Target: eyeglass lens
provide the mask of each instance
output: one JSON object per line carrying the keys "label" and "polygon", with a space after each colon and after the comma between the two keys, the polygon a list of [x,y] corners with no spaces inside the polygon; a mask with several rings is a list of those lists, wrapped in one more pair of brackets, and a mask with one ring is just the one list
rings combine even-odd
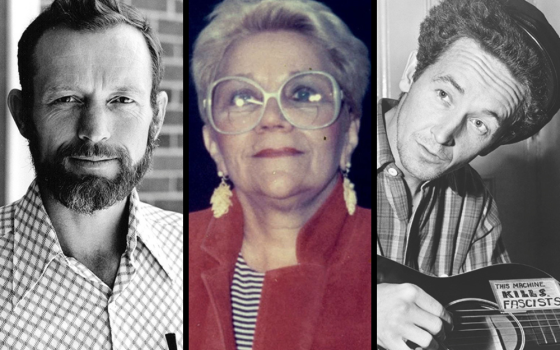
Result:
{"label": "eyeglass lens", "polygon": [[[280,105],[286,119],[296,127],[306,129],[317,129],[329,125],[336,117],[335,85],[327,76],[316,74],[304,74],[292,78],[285,84],[280,92]],[[216,85],[212,94],[212,117],[216,126],[220,131],[228,133],[239,133],[251,130],[258,124],[266,106],[264,93],[260,87],[247,81],[233,78],[222,81]]]}

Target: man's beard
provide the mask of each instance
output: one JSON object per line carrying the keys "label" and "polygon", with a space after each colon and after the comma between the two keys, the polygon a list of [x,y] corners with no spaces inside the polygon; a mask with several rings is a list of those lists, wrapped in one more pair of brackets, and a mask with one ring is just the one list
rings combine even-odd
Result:
{"label": "man's beard", "polygon": [[[98,143],[85,142],[81,140],[63,144],[57,149],[55,155],[50,155],[41,160],[37,135],[29,137],[29,144],[38,184],[41,189],[46,190],[49,194],[66,207],[78,213],[91,215],[96,211],[108,208],[125,199],[140,182],[151,166],[153,150],[156,146],[154,125],[152,121],[145,153],[140,161],[134,164],[128,152],[124,147]],[[115,158],[119,165],[119,171],[112,180],[102,176],[78,174],[68,170],[66,165],[71,157],[94,157]]]}

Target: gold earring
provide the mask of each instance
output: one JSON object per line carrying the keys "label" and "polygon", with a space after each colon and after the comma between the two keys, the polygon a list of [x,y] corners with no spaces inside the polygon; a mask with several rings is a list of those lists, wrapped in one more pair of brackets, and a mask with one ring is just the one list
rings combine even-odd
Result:
{"label": "gold earring", "polygon": [[348,176],[351,168],[351,163],[347,163],[346,168],[343,172],[344,181],[343,185],[344,193],[344,198],[348,212],[351,216],[356,212],[357,199],[357,195],[354,189],[355,185],[351,182]]}
{"label": "gold earring", "polygon": [[229,186],[226,181],[228,177],[219,171],[217,176],[221,177],[221,182],[218,188],[216,188],[211,198],[210,202],[212,206],[212,210],[215,218],[219,218],[228,213],[229,209],[232,205],[231,198],[233,194]]}

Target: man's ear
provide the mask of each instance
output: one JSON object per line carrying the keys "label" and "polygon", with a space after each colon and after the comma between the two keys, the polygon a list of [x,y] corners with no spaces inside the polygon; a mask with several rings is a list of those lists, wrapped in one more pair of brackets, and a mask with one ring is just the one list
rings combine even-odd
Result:
{"label": "man's ear", "polygon": [[22,91],[17,89],[12,89],[9,93],[7,100],[8,107],[21,135],[25,138],[29,140],[29,130],[26,130],[26,126],[25,117],[26,119],[25,111],[23,105],[23,100]]}
{"label": "man's ear", "polygon": [[417,64],[418,63],[417,58],[417,50],[413,50],[410,54],[406,65],[403,74],[399,83],[399,87],[402,92],[408,93],[413,82],[413,77],[416,70]]}
{"label": "man's ear", "polygon": [[203,125],[203,138],[205,147],[209,153],[211,157],[215,162],[218,170],[222,172],[226,175],[228,175],[223,157],[219,148],[217,140],[215,138],[215,133],[212,128],[207,125]]}
{"label": "man's ear", "polygon": [[156,117],[156,122],[153,128],[155,128],[155,136],[155,140],[161,131],[163,124],[166,112],[166,108],[168,103],[168,97],[166,92],[164,91],[160,91],[157,95],[157,99],[156,104],[157,102],[158,109]]}

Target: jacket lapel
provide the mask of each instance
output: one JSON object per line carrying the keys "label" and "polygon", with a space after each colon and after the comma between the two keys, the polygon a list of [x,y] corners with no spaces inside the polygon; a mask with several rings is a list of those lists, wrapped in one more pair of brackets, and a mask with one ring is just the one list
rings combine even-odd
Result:
{"label": "jacket lapel", "polygon": [[343,200],[342,179],[339,179],[334,191],[319,210],[300,232],[297,242],[297,249],[298,265],[268,272],[265,278],[256,329],[253,350],[281,350],[286,349],[309,350],[313,345],[313,339],[316,333],[315,329],[323,308],[323,301],[328,281],[328,266],[337,256],[333,253],[339,242],[340,235],[349,217]]}
{"label": "jacket lapel", "polygon": [[202,278],[209,296],[210,302],[210,307],[208,308],[207,321],[208,326],[206,329],[209,333],[206,338],[207,343],[204,349],[221,350],[235,350],[234,335],[232,321],[232,314],[230,298],[230,286],[232,278],[231,276],[232,270],[225,267],[219,267],[202,273]]}
{"label": "jacket lapel", "polygon": [[205,350],[236,350],[234,335],[231,305],[230,286],[233,279],[233,273],[237,256],[241,248],[243,236],[243,212],[235,194],[232,198],[233,205],[229,213],[219,219],[212,219],[201,247],[207,254],[208,263],[206,264],[207,268],[201,274],[202,279],[210,300],[210,306],[208,310],[207,321],[208,325]]}
{"label": "jacket lapel", "polygon": [[[254,350],[279,350],[283,349],[306,350],[311,348],[316,327],[323,305],[323,300],[328,280],[328,266],[331,261],[342,230],[347,221],[348,217],[343,198],[342,180],[340,177],[333,193],[315,215],[301,231],[297,241],[297,249],[298,265],[270,271],[266,273],[261,299],[253,347]],[[201,276],[210,299],[207,318],[207,335],[205,350],[235,350],[235,343],[232,318],[230,288],[237,257],[241,249],[244,229],[242,208],[235,194],[232,198],[233,205],[228,214],[219,219],[211,219],[202,247],[207,254],[208,262]]]}
{"label": "jacket lapel", "polygon": [[253,346],[253,350],[277,350],[290,349],[305,350],[310,349],[313,343],[313,338],[322,307],[327,279],[327,270],[324,266],[309,264],[300,265],[272,271],[267,274],[264,283]]}

